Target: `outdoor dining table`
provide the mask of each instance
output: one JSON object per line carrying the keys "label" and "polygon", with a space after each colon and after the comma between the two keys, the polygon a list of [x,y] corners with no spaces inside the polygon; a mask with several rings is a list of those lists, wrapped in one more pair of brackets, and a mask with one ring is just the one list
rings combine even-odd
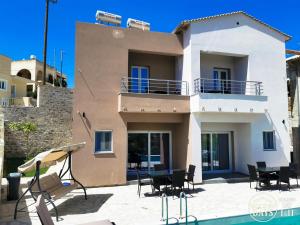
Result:
{"label": "outdoor dining table", "polygon": [[[257,168],[257,171],[262,174],[271,174],[276,173],[277,175],[280,171],[280,167],[259,167],[261,168]],[[271,186],[271,183],[269,179],[265,182],[264,181],[265,185],[270,186]]]}
{"label": "outdoor dining table", "polygon": [[278,173],[280,171],[280,167],[260,167],[262,168],[257,168],[257,171],[263,173]]}
{"label": "outdoor dining table", "polygon": [[156,170],[151,170],[148,172],[148,176],[151,178],[160,177],[171,177],[173,175],[174,171],[178,171],[181,169],[171,169],[167,170],[162,170],[154,171]]}

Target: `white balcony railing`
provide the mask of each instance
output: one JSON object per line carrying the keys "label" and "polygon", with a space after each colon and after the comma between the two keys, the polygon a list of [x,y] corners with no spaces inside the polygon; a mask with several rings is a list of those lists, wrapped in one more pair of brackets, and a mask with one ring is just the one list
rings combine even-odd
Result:
{"label": "white balcony railing", "polygon": [[32,105],[32,98],[28,97],[18,97],[14,98],[6,97],[2,97],[4,98],[0,98],[0,107],[7,107],[16,106],[27,107]]}
{"label": "white balcony railing", "polygon": [[123,77],[121,81],[121,93],[130,93],[151,94],[173,95],[183,95],[185,96],[189,94],[188,91],[188,83],[185,81],[170,80],[152,79],[133,78],[129,77]]}
{"label": "white balcony railing", "polygon": [[241,81],[233,80],[213,79],[199,78],[195,80],[194,81],[194,92],[195,94],[202,93],[210,93],[229,94],[248,95],[261,96],[263,93],[263,89],[262,82],[254,81]]}

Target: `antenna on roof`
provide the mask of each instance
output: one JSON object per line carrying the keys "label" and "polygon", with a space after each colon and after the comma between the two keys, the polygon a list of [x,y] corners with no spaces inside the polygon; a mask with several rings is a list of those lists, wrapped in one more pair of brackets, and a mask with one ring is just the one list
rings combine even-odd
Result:
{"label": "antenna on roof", "polygon": [[101,24],[108,24],[106,25],[112,24],[118,26],[122,25],[121,24],[122,17],[119,15],[106,12],[98,10],[97,9],[96,16],[96,20]]}
{"label": "antenna on roof", "polygon": [[150,29],[150,23],[144,21],[136,20],[137,19],[128,18],[127,23],[127,27],[129,28],[133,28],[149,31]]}

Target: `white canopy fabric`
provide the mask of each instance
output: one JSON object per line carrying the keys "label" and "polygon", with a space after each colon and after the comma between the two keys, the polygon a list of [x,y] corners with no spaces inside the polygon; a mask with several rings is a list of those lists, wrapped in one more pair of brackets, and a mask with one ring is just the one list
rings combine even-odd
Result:
{"label": "white canopy fabric", "polygon": [[68,156],[68,152],[73,152],[77,151],[81,149],[85,146],[86,142],[81,142],[83,143],[73,144],[51,149],[47,151],[40,153],[32,159],[28,161],[24,164],[18,167],[18,172],[22,173],[30,171],[35,170],[37,160],[41,162],[41,167],[45,166],[49,166],[54,164],[58,161],[62,161],[64,159]]}

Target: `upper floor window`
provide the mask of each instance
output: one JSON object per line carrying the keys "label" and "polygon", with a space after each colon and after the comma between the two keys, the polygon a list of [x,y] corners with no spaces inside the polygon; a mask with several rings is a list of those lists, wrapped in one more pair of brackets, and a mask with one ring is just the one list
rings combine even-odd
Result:
{"label": "upper floor window", "polygon": [[95,131],[95,153],[103,153],[112,152],[112,131]]}
{"label": "upper floor window", "polygon": [[264,150],[276,150],[275,139],[275,132],[273,131],[264,131],[263,134],[263,146]]}
{"label": "upper floor window", "polygon": [[7,89],[7,81],[5,80],[0,80],[0,90],[2,90],[6,91]]}

